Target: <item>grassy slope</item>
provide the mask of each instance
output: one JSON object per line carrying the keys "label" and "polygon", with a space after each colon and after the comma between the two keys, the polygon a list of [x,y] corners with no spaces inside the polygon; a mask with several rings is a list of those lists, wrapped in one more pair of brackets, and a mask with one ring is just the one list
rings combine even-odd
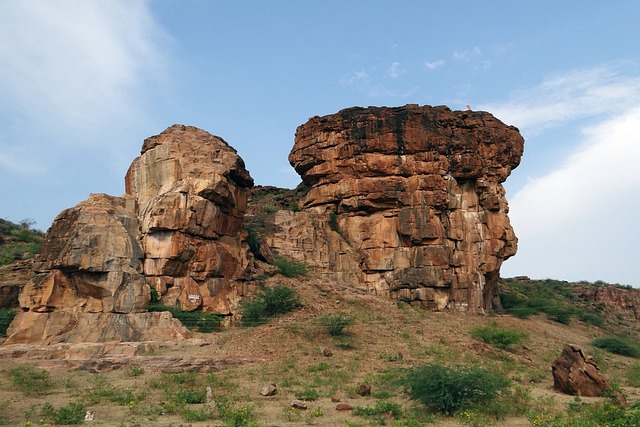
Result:
{"label": "grassy slope", "polygon": [[[568,342],[579,345],[596,358],[602,371],[610,380],[624,389],[631,404],[639,399],[636,379],[632,374],[637,368],[637,360],[607,353],[590,345],[594,338],[624,329],[635,337],[635,322],[609,321],[600,327],[580,321],[574,316],[565,324],[550,320],[544,312],[522,319],[509,315],[474,315],[431,313],[413,307],[335,287],[331,284],[310,277],[293,279],[277,276],[268,280],[298,289],[304,304],[302,309],[276,319],[267,324],[252,328],[231,328],[212,334],[197,334],[204,342],[168,344],[154,354],[180,356],[185,354],[216,359],[245,360],[241,365],[232,365],[210,376],[197,375],[192,382],[198,391],[211,384],[217,402],[229,398],[238,415],[242,406],[252,408],[259,425],[272,426],[316,425],[331,426],[361,426],[386,424],[400,426],[420,425],[413,422],[408,414],[420,407],[408,400],[401,390],[390,385],[388,379],[397,377],[401,369],[430,363],[474,365],[504,373],[529,394],[528,410],[564,411],[574,398],[559,394],[552,389],[551,364]],[[163,426],[187,422],[177,415],[169,413],[172,392],[165,374],[130,369],[95,374],[79,371],[52,371],[51,393],[43,396],[25,396],[13,386],[8,375],[19,362],[14,360],[3,363],[0,368],[0,413],[19,425],[25,421],[24,411],[33,407],[32,416],[37,413],[45,402],[59,407],[80,399],[87,401],[87,408],[95,411],[94,425],[120,425]],[[494,325],[529,332],[528,342],[509,351],[501,350],[473,339],[469,331],[477,326]],[[332,395],[354,406],[373,407],[377,402],[389,400],[402,406],[406,414],[399,420],[369,418],[335,410]],[[356,319],[345,337],[331,337],[318,321],[319,317],[333,313],[347,313]],[[471,414],[471,419],[431,417],[437,425],[483,425],[488,421]],[[303,411],[288,410],[288,404],[297,396],[319,396],[316,400],[307,402],[310,409]],[[260,388],[266,381],[278,384],[278,394],[272,397],[260,397]],[[522,414],[499,421],[498,425],[532,425]],[[189,421],[191,426],[232,425],[230,420]],[[372,384],[372,396],[362,397],[355,392],[362,383]],[[187,405],[193,411],[206,411],[206,404]],[[104,396],[109,395],[131,393],[115,402]],[[584,398],[583,403],[601,400]]]}

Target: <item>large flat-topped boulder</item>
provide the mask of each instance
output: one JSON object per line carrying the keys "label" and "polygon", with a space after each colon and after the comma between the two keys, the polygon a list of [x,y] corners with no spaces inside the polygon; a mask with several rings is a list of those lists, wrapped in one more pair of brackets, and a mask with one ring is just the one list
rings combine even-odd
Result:
{"label": "large flat-topped boulder", "polygon": [[[483,310],[491,307],[491,297],[496,287],[501,263],[516,252],[517,240],[507,217],[508,208],[502,183],[519,163],[523,152],[524,140],[515,127],[506,125],[487,112],[453,111],[446,107],[409,105],[395,108],[350,108],[329,116],[314,117],[297,129],[295,143],[288,159],[310,189],[302,201],[302,210],[329,218],[352,249],[348,256],[356,256],[361,272],[361,282],[355,284],[376,293],[421,303],[436,310]],[[310,263],[339,270],[340,266],[331,267],[329,259],[321,259],[313,249],[301,258]]]}

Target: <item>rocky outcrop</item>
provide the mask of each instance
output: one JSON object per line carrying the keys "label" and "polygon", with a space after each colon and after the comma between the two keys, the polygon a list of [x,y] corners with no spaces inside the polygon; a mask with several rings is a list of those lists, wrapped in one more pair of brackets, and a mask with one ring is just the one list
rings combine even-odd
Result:
{"label": "rocky outcrop", "polygon": [[640,290],[629,287],[625,287],[612,285],[601,285],[593,284],[587,285],[581,284],[577,284],[574,288],[578,298],[589,306],[594,306],[598,309],[612,318],[620,318],[628,320],[640,320]]}
{"label": "rocky outcrop", "polygon": [[190,333],[166,313],[146,313],[150,300],[150,286],[155,287],[163,305],[174,305],[186,310],[200,310],[228,314],[242,292],[242,282],[249,264],[246,248],[241,241],[241,227],[252,180],[239,156],[225,141],[197,128],[174,125],[159,135],[146,139],[140,157],[134,160],[125,178],[126,194],[121,197],[94,194],[78,205],[59,214],[47,234],[34,268],[38,274],[25,286],[20,295],[22,310],[9,329],[7,343],[42,341],[46,342],[121,341],[160,339],[182,339]]}
{"label": "rocky outcrop", "polygon": [[301,200],[302,212],[277,212],[274,220],[278,230],[269,243],[276,253],[286,253],[317,268],[321,272],[337,273],[343,279],[351,277],[353,285],[374,293],[420,303],[434,310],[482,311],[491,307],[491,297],[496,290],[501,263],[516,252],[517,240],[507,217],[508,208],[502,183],[519,163],[523,150],[523,139],[516,128],[504,124],[486,112],[452,111],[446,107],[408,105],[396,108],[350,108],[325,117],[314,117],[297,129],[295,143],[288,159],[310,190]]}
{"label": "rocky outcrop", "polygon": [[223,140],[197,128],[175,125],[158,135],[147,139],[144,143],[141,156],[134,160],[125,178],[126,192],[138,202],[141,242],[144,253],[143,274],[148,284],[155,287],[162,299],[163,303],[191,311],[198,309],[229,315],[243,289],[238,289],[249,265],[246,246],[242,244],[241,229],[250,188],[253,181],[236,151]]}
{"label": "rocky outcrop", "polygon": [[144,141],[140,156],[134,160],[125,177],[126,194],[118,198],[96,193],[77,206],[60,213],[47,233],[41,252],[34,265],[36,276],[23,288],[19,300],[23,309],[11,326],[7,342],[71,342],[121,340],[183,339],[189,332],[162,313],[146,313],[152,294],[164,304],[184,309],[231,315],[256,272],[245,236],[255,256],[268,261],[278,256],[307,263],[314,272],[345,286],[380,295],[418,302],[433,310],[481,311],[490,307],[502,261],[516,252],[516,238],[509,224],[503,182],[520,161],[524,142],[518,131],[484,112],[455,112],[445,107],[409,105],[397,108],[351,108],[326,117],[314,117],[298,128],[289,160],[304,181],[286,205],[267,188],[261,194],[280,205],[264,206],[263,220],[257,221],[255,211],[250,223],[262,226],[260,244],[242,229],[252,180],[237,152],[222,139],[194,127],[175,125]]}
{"label": "rocky outcrop", "polygon": [[553,362],[552,367],[552,372],[554,380],[554,389],[570,395],[590,397],[599,397],[604,396],[607,391],[614,392],[621,403],[625,402],[624,396],[614,391],[606,379],[600,372],[593,358],[585,354],[581,348],[575,345],[569,345],[564,348],[560,357]]}

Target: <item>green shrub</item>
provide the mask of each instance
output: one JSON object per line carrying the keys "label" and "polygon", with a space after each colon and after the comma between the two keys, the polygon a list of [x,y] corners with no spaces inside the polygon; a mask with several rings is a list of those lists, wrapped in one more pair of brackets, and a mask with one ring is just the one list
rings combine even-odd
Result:
{"label": "green shrub", "polygon": [[17,314],[17,310],[14,309],[0,308],[0,337],[6,336],[6,332],[11,323]]}
{"label": "green shrub", "polygon": [[341,231],[338,222],[338,216],[336,212],[331,212],[329,215],[328,225],[330,226],[330,229],[336,232],[341,233]]}
{"label": "green shrub", "polygon": [[265,323],[271,318],[294,310],[302,306],[297,291],[284,286],[278,285],[270,288],[265,288],[250,299],[240,303],[243,324],[248,326],[257,325]]}
{"label": "green shrub", "polygon": [[595,339],[592,343],[595,347],[603,349],[615,354],[636,358],[640,358],[640,347],[636,341],[625,335],[611,335]]}
{"label": "green shrub", "polygon": [[320,396],[319,392],[316,390],[312,388],[305,388],[305,389],[297,391],[295,394],[295,398],[298,399],[308,401],[313,401],[317,400]]}
{"label": "green shrub", "polygon": [[539,313],[540,311],[539,309],[531,307],[515,307],[508,310],[509,314],[510,314],[521,319],[528,319],[532,316]]}
{"label": "green shrub", "polygon": [[9,370],[9,376],[13,385],[23,393],[28,396],[39,396],[51,393],[54,386],[47,371],[32,366],[24,365]]}
{"label": "green shrub", "polygon": [[597,327],[601,327],[605,324],[605,320],[599,313],[585,312],[583,311],[578,314],[578,319],[586,324],[590,324]]}
{"label": "green shrub", "polygon": [[584,404],[577,396],[573,402],[569,403],[567,413],[562,413],[554,414],[542,409],[531,411],[526,415],[533,425],[542,425],[552,427],[599,427],[603,426],[616,427],[635,427],[640,425],[640,410],[632,408],[626,408],[618,405],[613,402],[609,402],[590,404]]}
{"label": "green shrub", "polygon": [[252,225],[245,225],[244,229],[247,233],[247,236],[244,241],[247,243],[251,251],[254,255],[258,256],[260,252],[260,248],[261,244],[260,239],[258,232],[257,227]]}
{"label": "green shrub", "polygon": [[325,328],[329,335],[333,336],[337,336],[346,335],[345,329],[350,326],[355,322],[355,318],[345,313],[340,312],[336,314],[321,316],[318,320],[321,326]]}
{"label": "green shrub", "polygon": [[123,406],[129,405],[132,402],[139,402],[145,399],[146,395],[144,392],[137,393],[133,390],[129,388],[122,389],[114,387],[107,381],[106,377],[99,375],[97,375],[92,378],[93,385],[85,392],[84,398],[87,403],[93,404],[97,404],[105,400]]}
{"label": "green shrub", "polygon": [[569,324],[574,312],[572,308],[562,306],[558,305],[553,305],[545,308],[544,311],[547,315],[547,318],[554,321],[567,325]]}
{"label": "green shrub", "polygon": [[485,404],[499,397],[510,386],[510,381],[503,374],[486,370],[473,366],[446,367],[438,364],[432,364],[408,369],[401,379],[400,385],[404,385],[411,399],[421,402],[429,408],[448,415],[452,415],[457,411]]}
{"label": "green shrub", "polygon": [[202,389],[200,390],[182,390],[178,392],[174,395],[174,399],[178,401],[183,402],[187,404],[200,404],[206,402],[206,389]]}
{"label": "green shrub", "polygon": [[48,403],[43,405],[41,413],[42,419],[61,425],[73,425],[83,423],[86,412],[86,408],[84,403],[80,401],[76,401],[57,409]]}
{"label": "green shrub", "polygon": [[213,332],[219,329],[223,319],[223,317],[218,314],[212,313],[205,313],[198,311],[191,312],[178,309],[177,307],[171,306],[167,306],[160,304],[149,304],[148,311],[155,312],[167,311],[171,313],[173,317],[177,319],[185,326],[190,329],[198,332],[207,333]]}
{"label": "green shrub", "polygon": [[205,421],[213,419],[214,417],[213,413],[209,410],[204,409],[200,409],[182,408],[180,411],[180,415],[185,421],[192,422]]}
{"label": "green shrub", "polygon": [[375,403],[373,407],[359,407],[354,408],[353,413],[355,415],[368,417],[379,422],[379,424],[386,424],[386,419],[390,414],[395,419],[402,417],[402,409],[400,405],[394,402],[380,400]]}
{"label": "green shrub", "polygon": [[503,328],[496,325],[496,324],[474,328],[470,331],[471,335],[475,338],[493,346],[506,350],[510,349],[512,346],[521,344],[528,338],[529,334],[528,332],[514,329]]}
{"label": "green shrub", "polygon": [[279,257],[281,258],[276,258],[271,261],[271,264],[275,266],[280,274],[290,278],[292,277],[303,276],[307,274],[307,266],[305,263],[297,262]]}
{"label": "green shrub", "polygon": [[259,424],[253,408],[249,406],[245,406],[238,408],[234,408],[230,402],[223,398],[216,399],[215,407],[219,416],[228,427],[259,427]]}

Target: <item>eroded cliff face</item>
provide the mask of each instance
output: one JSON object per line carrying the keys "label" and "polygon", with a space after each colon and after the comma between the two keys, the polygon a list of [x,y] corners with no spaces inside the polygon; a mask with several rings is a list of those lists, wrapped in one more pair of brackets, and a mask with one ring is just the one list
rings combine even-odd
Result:
{"label": "eroded cliff face", "polygon": [[[277,253],[287,252],[327,273],[337,273],[341,279],[350,278],[352,284],[377,294],[420,303],[434,310],[480,311],[490,308],[502,262],[516,252],[517,240],[507,217],[508,208],[502,183],[519,163],[523,152],[524,141],[516,128],[504,124],[487,112],[452,111],[446,107],[408,105],[396,108],[350,108],[329,116],[312,118],[298,129],[289,161],[310,189],[301,202],[302,212],[277,212],[274,220],[280,231],[269,241]],[[309,241],[309,235],[314,235],[315,244]]]}
{"label": "eroded cliff face", "polygon": [[[279,256],[309,264],[312,272],[345,287],[419,303],[432,310],[480,311],[490,308],[502,261],[516,252],[516,239],[507,216],[508,210],[502,183],[519,163],[524,143],[518,131],[483,112],[454,112],[445,107],[409,106],[394,108],[351,108],[326,117],[314,117],[298,128],[289,160],[302,178],[306,191],[295,191],[295,200],[272,210],[257,222],[255,211],[248,220],[262,227],[260,246],[252,251],[262,258]],[[98,194],[59,215],[47,233],[42,251],[35,263],[36,276],[21,290],[20,301],[23,310],[9,328],[7,342],[67,342],[183,339],[190,333],[166,313],[146,313],[153,289],[157,291],[161,303],[185,309],[232,315],[257,272],[243,227],[252,180],[237,152],[221,139],[194,127],[175,125],[144,142],[140,156],[134,160],[125,177],[126,194],[120,197]]]}
{"label": "eroded cliff face", "polygon": [[126,194],[121,197],[94,194],[78,205],[59,214],[45,236],[45,242],[33,268],[38,274],[22,290],[19,301],[23,309],[9,328],[7,343],[42,341],[57,342],[168,340],[185,338],[191,334],[167,313],[146,313],[152,286],[157,290],[163,304],[174,305],[186,310],[200,310],[229,314],[239,299],[250,258],[240,235],[249,189],[254,184],[237,152],[221,139],[194,127],[175,125],[158,135],[145,140],[140,157],[134,160],[125,178]]}
{"label": "eroded cliff face", "polygon": [[156,288],[164,304],[191,311],[196,309],[230,315],[242,292],[241,286],[250,262],[246,245],[242,244],[241,232],[249,191],[253,181],[236,151],[220,138],[194,127],[175,125],[158,135],[145,140],[141,156],[134,160],[125,178],[126,192],[138,202],[138,218],[140,225],[141,245],[144,252],[142,272],[149,285]]}

